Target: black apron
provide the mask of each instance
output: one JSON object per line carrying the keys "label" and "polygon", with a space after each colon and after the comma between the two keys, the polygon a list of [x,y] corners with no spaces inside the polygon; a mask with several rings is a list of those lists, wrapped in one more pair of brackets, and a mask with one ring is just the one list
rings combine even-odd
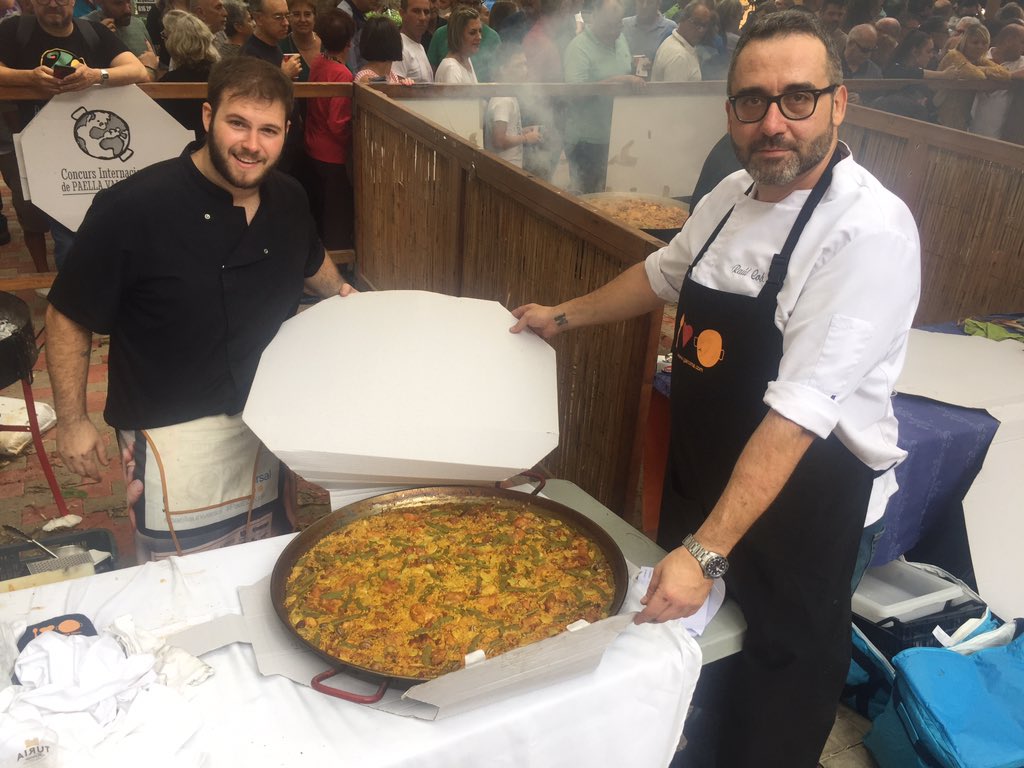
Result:
{"label": "black apron", "polygon": [[[726,577],[727,592],[738,601],[749,624],[736,672],[726,691],[717,766],[814,766],[830,730],[849,660],[850,624],[850,580],[875,474],[833,436],[813,442],[776,500],[730,553],[730,570]],[[782,335],[774,323],[778,296],[787,274],[790,258],[806,224],[831,183],[833,168],[843,156],[838,147],[800,212],[782,250],[773,257],[764,286],[755,298],[706,288],[692,280],[692,273],[733,213],[729,210],[693,261],[681,286],[673,350],[671,441],[657,543],[669,550],[678,547],[686,534],[696,532],[718,500],[746,443],[769,411],[763,400],[768,384],[777,378],[782,352]]]}

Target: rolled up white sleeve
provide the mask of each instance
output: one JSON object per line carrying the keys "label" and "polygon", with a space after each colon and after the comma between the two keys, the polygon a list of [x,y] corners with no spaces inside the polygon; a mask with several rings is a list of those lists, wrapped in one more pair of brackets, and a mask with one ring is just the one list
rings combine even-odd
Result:
{"label": "rolled up white sleeve", "polygon": [[777,379],[769,383],[763,401],[776,412],[822,438],[826,438],[840,421],[844,402],[860,389],[878,390],[878,408],[884,407],[902,365],[907,334],[920,292],[919,246],[916,240],[898,231],[880,231],[854,239],[818,266],[809,277],[789,317],[783,330],[783,353]]}
{"label": "rolled up white sleeve", "polygon": [[[685,222],[681,231],[663,248],[650,254],[645,261],[645,270],[652,289],[660,298],[672,304],[678,300],[682,284],[694,256],[693,240],[695,230],[692,217]],[[702,200],[695,212],[700,211],[706,200]]]}
{"label": "rolled up white sleeve", "polygon": [[669,245],[650,254],[645,261],[645,270],[652,290],[662,299],[667,302],[674,302],[678,300],[680,289],[690,262],[690,257],[684,253],[684,248],[675,244],[680,238],[676,237]]}

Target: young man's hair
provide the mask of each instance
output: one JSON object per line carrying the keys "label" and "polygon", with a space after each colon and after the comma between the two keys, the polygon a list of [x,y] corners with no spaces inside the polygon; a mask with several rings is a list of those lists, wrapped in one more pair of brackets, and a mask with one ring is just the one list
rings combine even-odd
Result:
{"label": "young man's hair", "polygon": [[281,103],[284,107],[286,117],[292,113],[294,96],[292,84],[282,70],[263,60],[252,56],[239,55],[220,61],[211,70],[209,79],[207,99],[215,115],[223,99],[238,98],[257,100],[266,103]]}
{"label": "young man's hair", "polygon": [[320,37],[325,50],[332,53],[340,53],[350,44],[356,32],[354,20],[346,13],[336,8],[332,8],[323,12],[318,15],[315,25],[316,34]]}
{"label": "young man's hair", "polygon": [[727,84],[730,94],[736,63],[748,43],[795,35],[807,35],[818,39],[825,47],[829,84],[841,84],[843,79],[841,62],[831,36],[824,29],[816,16],[792,10],[786,10],[763,16],[744,26],[735,48],[729,68]]}

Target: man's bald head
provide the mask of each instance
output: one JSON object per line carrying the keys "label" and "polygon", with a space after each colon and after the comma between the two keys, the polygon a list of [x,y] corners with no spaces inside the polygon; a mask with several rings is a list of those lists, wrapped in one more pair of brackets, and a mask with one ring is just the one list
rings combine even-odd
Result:
{"label": "man's bald head", "polygon": [[873,49],[877,43],[877,32],[875,27],[870,24],[861,24],[853,27],[848,34],[848,37],[853,39],[858,43],[867,48]]}
{"label": "man's bald head", "polygon": [[884,34],[889,36],[896,40],[900,39],[901,29],[900,24],[897,19],[890,17],[886,17],[878,20],[875,24],[876,29],[879,34]]}
{"label": "man's bald head", "polygon": [[1024,25],[1017,23],[1009,23],[997,33],[992,42],[995,55],[1002,62],[1013,61],[1024,55]]}
{"label": "man's bald head", "polygon": [[950,0],[935,0],[932,6],[932,15],[942,18],[948,21],[951,17],[953,12],[953,7]]}
{"label": "man's bald head", "polygon": [[861,24],[853,27],[848,34],[843,56],[847,66],[852,73],[858,73],[870,56],[876,49],[878,36],[874,26],[870,24]]}

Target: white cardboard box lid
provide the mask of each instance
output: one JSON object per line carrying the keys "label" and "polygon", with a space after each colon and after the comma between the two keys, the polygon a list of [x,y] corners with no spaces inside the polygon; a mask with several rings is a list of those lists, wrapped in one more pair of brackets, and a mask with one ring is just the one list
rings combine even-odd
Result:
{"label": "white cardboard box lid", "polygon": [[380,291],[328,299],[286,321],[263,355],[242,417],[274,454],[303,476],[325,487],[353,486],[363,481],[379,485],[501,480],[534,466],[558,444],[557,386],[554,349],[533,333],[510,334],[513,316],[498,303],[418,291]]}

